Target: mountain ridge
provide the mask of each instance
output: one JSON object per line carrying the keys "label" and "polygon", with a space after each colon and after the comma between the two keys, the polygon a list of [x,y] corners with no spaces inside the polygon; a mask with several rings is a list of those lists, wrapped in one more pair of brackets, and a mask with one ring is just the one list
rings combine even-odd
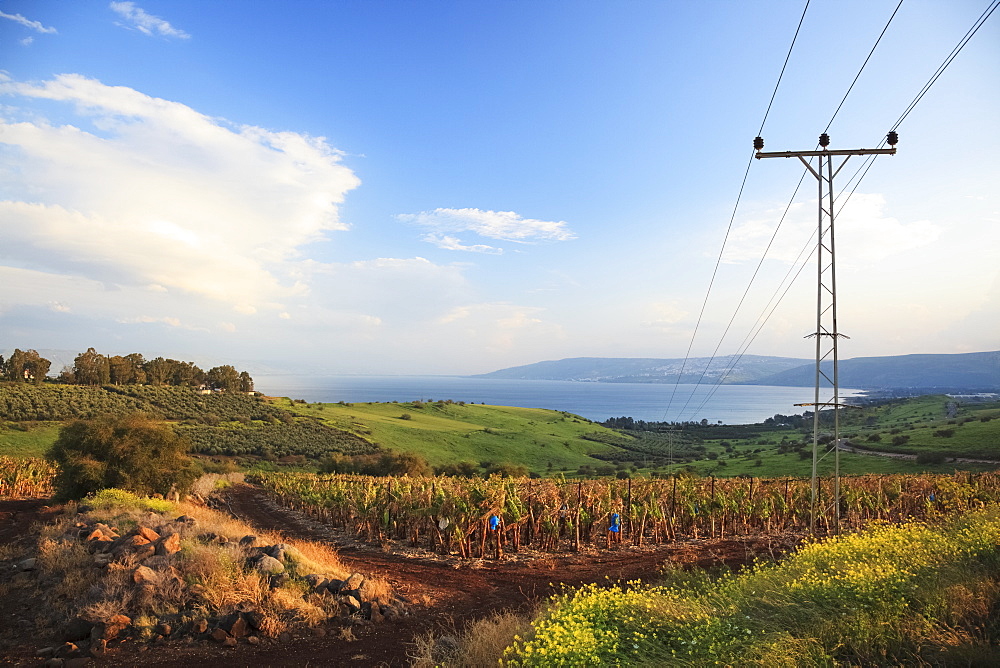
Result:
{"label": "mountain ridge", "polygon": [[[812,386],[815,381],[815,361],[806,359],[750,355],[729,355],[712,358],[621,358],[581,357],[551,360],[507,368],[469,377],[528,380],[556,380],[586,382],[688,383],[710,382],[715,383],[790,386]],[[921,354],[843,359],[838,365],[840,386],[863,389],[934,388],[992,391],[1000,389],[1000,350],[974,353]],[[832,362],[822,364],[825,373],[832,374]]]}

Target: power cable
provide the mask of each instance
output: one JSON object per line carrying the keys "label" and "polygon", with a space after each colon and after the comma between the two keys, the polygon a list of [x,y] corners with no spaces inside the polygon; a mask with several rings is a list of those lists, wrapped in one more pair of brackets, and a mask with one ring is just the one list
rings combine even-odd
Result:
{"label": "power cable", "polygon": [[[733,314],[711,356],[708,363],[703,370],[698,380],[695,384],[695,388],[690,395],[677,416],[682,417],[697,389],[703,382],[725,339],[746,298],[773,243],[781,226],[781,222],[779,222],[765,250],[757,267],[753,273],[743,294],[733,313]],[[901,6],[904,0],[899,0],[899,2],[889,18],[868,54],[848,88],[845,94],[838,105],[833,115],[828,123],[824,132],[828,130],[839,113],[861,75],[888,29]],[[730,367],[721,375],[716,383],[716,387],[710,392],[702,403],[698,410],[699,412],[707,401],[714,393],[734,367],[731,364]],[[797,192],[807,171],[803,170],[802,176],[795,190]],[[771,102],[768,106],[767,112],[769,112],[774,99],[774,95],[772,95]],[[783,66],[781,74],[783,74],[788,61],[788,57],[786,57],[785,65]],[[764,123],[762,123],[758,136],[762,134]],[[698,322],[700,324],[701,318],[700,314]],[[793,193],[792,200],[794,200],[795,194]],[[713,272],[713,281],[716,275]],[[783,221],[785,216],[783,215],[781,220]],[[730,221],[730,228],[733,222]],[[801,18],[799,26],[801,28]],[[788,205],[791,206],[791,200]],[[728,237],[728,229],[727,231],[727,239]],[[682,365],[682,373],[684,367]],[[731,357],[730,362],[733,361]],[[798,33],[797,29],[796,38]],[[789,51],[789,57],[791,52]],[[735,210],[733,215],[735,216]]]}
{"label": "power cable", "polygon": [[[895,131],[916,106],[923,98],[961,51],[992,14],[1000,5],[1000,0],[991,0],[991,3],[962,38],[932,75],[928,81],[907,107],[893,126],[891,130]],[[850,200],[874,163],[875,155],[865,157],[866,158],[848,181],[847,185],[840,191],[835,200],[839,202],[844,193],[853,181],[857,178],[857,182],[855,183],[850,192],[840,205],[837,213],[840,213]],[[708,400],[712,397],[724,380],[735,367],[744,354],[746,350],[763,328],[763,326],[773,313],[773,308],[761,324],[748,343],[746,348],[736,356],[728,368],[702,402],[695,412],[697,414],[707,404]],[[828,130],[830,126],[842,107],[848,95],[845,95],[826,128]],[[807,257],[798,271],[792,281],[796,280],[809,258]],[[874,50],[874,46],[862,66],[862,71],[869,61]],[[784,297],[791,285],[790,282],[782,296],[775,305],[775,310],[780,302]],[[884,28],[877,41],[875,47],[880,42],[888,27],[888,22],[885,29]],[[901,5],[903,0],[900,1],[889,20],[889,24]],[[860,70],[857,77],[856,76],[849,89],[848,94],[860,75]],[[881,149],[886,143],[885,137],[877,147]],[[802,182],[802,178],[800,177],[799,183],[796,187],[796,193]],[[779,228],[784,219],[784,215],[778,225]],[[815,231],[810,239],[810,244],[815,235]],[[751,329],[753,333],[753,327],[756,327],[756,323]],[[744,302],[741,298],[740,305]],[[729,328],[727,325],[726,331],[727,333]],[[771,244],[769,242],[768,250]],[[766,256],[767,248],[764,254]],[[779,282],[779,291],[781,285]],[[744,298],[747,295],[745,291]],[[765,306],[765,312],[768,306]],[[760,316],[757,321],[760,322]],[[732,320],[730,320],[730,325],[732,324]],[[752,284],[753,278],[750,279]],[[740,309],[738,305],[737,311]],[[726,336],[724,332],[723,338]],[[860,173],[860,178],[857,177]],[[757,276],[755,271],[754,276]],[[788,275],[786,272],[786,279]]]}
{"label": "power cable", "polygon": [[[673,389],[664,413],[664,421],[668,415],[691,353],[715,281],[742,196],[753,160],[753,153],[751,153],[741,183],[736,201],[709,284],[695,327]],[[762,132],[784,74],[811,0],[807,0],[804,7],[769,102],[762,121],[758,135]]]}

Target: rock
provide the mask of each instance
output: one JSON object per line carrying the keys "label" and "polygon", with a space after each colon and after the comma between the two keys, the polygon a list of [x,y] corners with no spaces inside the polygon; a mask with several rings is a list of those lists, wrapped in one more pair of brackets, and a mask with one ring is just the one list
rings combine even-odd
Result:
{"label": "rock", "polygon": [[321,589],[325,589],[329,581],[326,575],[318,574],[307,574],[304,578],[313,590]]}
{"label": "rock", "polygon": [[155,554],[158,556],[167,556],[179,552],[181,548],[180,545],[180,535],[175,533],[161,538],[156,542],[155,549]]}
{"label": "rock", "polygon": [[36,652],[35,656],[42,658],[52,657],[56,651],[56,647],[45,647],[40,649]]}
{"label": "rock", "polygon": [[224,629],[218,628],[213,629],[210,634],[211,638],[219,642],[222,642],[231,637],[229,635]]}
{"label": "rock", "polygon": [[129,535],[115,540],[111,548],[111,553],[118,557],[128,554],[134,553],[141,547],[150,544],[149,540],[142,536],[136,535]]}
{"label": "rock", "polygon": [[283,643],[287,643],[292,640],[292,636],[289,632],[283,631],[278,635],[278,640]]}
{"label": "rock", "polygon": [[64,628],[59,638],[67,642],[82,640],[90,637],[93,627],[92,623],[79,617],[71,620]]}
{"label": "rock", "polygon": [[239,544],[244,547],[254,547],[257,541],[257,537],[253,535],[246,535],[240,539]]}
{"label": "rock", "polygon": [[265,554],[257,558],[253,563],[254,568],[262,572],[270,574],[284,573],[284,566],[281,561],[271,556]]}
{"label": "rock", "polygon": [[90,656],[97,658],[104,658],[108,655],[107,646],[107,640],[100,638],[92,641],[89,651]]}
{"label": "rock", "polygon": [[133,582],[140,585],[145,584],[157,585],[161,579],[157,572],[145,565],[139,565],[132,573],[131,577]]}
{"label": "rock", "polygon": [[346,606],[347,614],[352,615],[358,613],[361,609],[361,603],[358,599],[351,595],[344,596],[341,596],[340,601],[342,606]]}
{"label": "rock", "polygon": [[247,632],[248,625],[241,613],[235,612],[222,618],[219,622],[219,628],[223,630],[231,636],[237,638],[245,636]]}
{"label": "rock", "polygon": [[264,615],[258,611],[255,610],[251,611],[243,612],[243,617],[249,628],[259,631],[261,630],[265,619]]}
{"label": "rock", "polygon": [[259,645],[260,643],[260,638],[256,636],[248,636],[247,641],[250,645],[255,646]]}
{"label": "rock", "polygon": [[183,523],[189,526],[192,526],[196,524],[195,518],[185,515],[183,515],[176,518],[173,522]]}
{"label": "rock", "polygon": [[202,619],[193,623],[192,628],[192,632],[199,634],[207,632],[209,627],[208,620]]}
{"label": "rock", "polygon": [[125,615],[119,614],[111,617],[105,621],[95,623],[91,630],[90,637],[92,640],[113,640],[126,628],[131,625],[132,619]]}
{"label": "rock", "polygon": [[279,561],[279,562],[284,561],[285,552],[286,552],[288,548],[287,544],[279,543],[274,545],[266,547],[264,551],[269,556]]}
{"label": "rock", "polygon": [[365,580],[364,576],[358,573],[354,573],[342,584],[342,589],[356,590],[360,590]]}
{"label": "rock", "polygon": [[286,573],[280,573],[271,576],[269,581],[269,585],[270,589],[276,589],[285,586],[290,580],[290,576]]}
{"label": "rock", "polygon": [[67,658],[79,655],[80,651],[78,645],[72,642],[66,642],[56,648],[54,655],[57,658]]}
{"label": "rock", "polygon": [[327,583],[327,588],[329,592],[336,595],[340,593],[342,587],[344,582],[338,579],[330,579]]}
{"label": "rock", "polygon": [[232,637],[226,637],[222,642],[223,646],[235,648],[237,645],[237,639]]}
{"label": "rock", "polygon": [[160,539],[160,535],[151,529],[143,525],[139,525],[135,530],[135,534],[143,537],[149,542],[154,542]]}
{"label": "rock", "polygon": [[37,562],[37,558],[27,558],[15,564],[15,569],[22,572],[32,571],[36,570]]}
{"label": "rock", "polygon": [[62,667],[65,663],[62,658],[50,658],[44,662],[43,666],[47,668],[55,668]]}

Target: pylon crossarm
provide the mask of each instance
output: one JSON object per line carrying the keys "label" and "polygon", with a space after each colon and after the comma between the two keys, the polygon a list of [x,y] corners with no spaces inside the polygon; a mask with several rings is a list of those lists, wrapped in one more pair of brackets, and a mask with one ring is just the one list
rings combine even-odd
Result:
{"label": "pylon crossarm", "polygon": [[877,154],[893,155],[897,152],[895,148],[885,149],[868,149],[862,148],[860,149],[828,150],[802,151],[766,152],[757,152],[754,157],[758,159],[767,158],[815,157],[834,156],[868,155]]}

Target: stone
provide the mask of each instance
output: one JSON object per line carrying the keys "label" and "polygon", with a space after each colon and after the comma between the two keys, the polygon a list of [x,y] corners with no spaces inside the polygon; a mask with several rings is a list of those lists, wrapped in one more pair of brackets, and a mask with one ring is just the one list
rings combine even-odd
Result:
{"label": "stone", "polygon": [[279,574],[272,575],[269,580],[269,585],[270,589],[277,589],[282,587],[286,585],[290,580],[290,576],[286,573],[277,573]]}
{"label": "stone", "polygon": [[66,642],[57,647],[54,654],[56,658],[66,658],[79,655],[80,651],[78,645],[72,642]]}
{"label": "stone", "polygon": [[72,619],[63,629],[59,639],[68,642],[82,640],[90,637],[93,626],[92,623],[79,617]]}
{"label": "stone", "polygon": [[264,553],[280,562],[284,561],[287,546],[282,543],[273,545],[264,548]]}
{"label": "stone", "polygon": [[255,546],[257,541],[257,537],[253,535],[246,535],[240,539],[239,544],[244,547],[251,547]]}
{"label": "stone", "polygon": [[280,642],[285,643],[291,642],[292,636],[288,631],[284,631],[279,634],[278,639]]}
{"label": "stone", "polygon": [[179,552],[181,548],[180,543],[180,535],[175,533],[161,538],[156,542],[155,549],[155,554],[158,556],[167,556]]}
{"label": "stone", "polygon": [[364,582],[364,577],[358,573],[354,573],[342,584],[342,589],[355,590],[360,590]]}
{"label": "stone", "polygon": [[56,651],[56,647],[45,647],[40,649],[36,652],[35,656],[42,658],[52,657]]}
{"label": "stone", "polygon": [[338,579],[330,579],[327,583],[327,588],[330,593],[335,594],[339,594],[343,585],[343,581]]}
{"label": "stone", "polygon": [[45,661],[43,665],[47,668],[55,668],[62,667],[65,663],[62,658],[50,658]]}
{"label": "stone", "polygon": [[34,571],[37,566],[37,558],[28,558],[18,562],[15,566],[16,570],[23,572]]}
{"label": "stone", "polygon": [[281,561],[271,556],[265,554],[257,558],[253,563],[254,567],[259,571],[270,574],[284,573],[284,566]]}
{"label": "stone", "polygon": [[89,651],[90,656],[97,658],[104,658],[108,655],[107,644],[107,640],[100,638],[92,641]]}
{"label": "stone", "polygon": [[231,647],[235,648],[237,645],[237,639],[233,637],[227,637],[222,641],[222,645],[226,647]]}
{"label": "stone", "polygon": [[258,611],[255,610],[251,611],[243,612],[243,617],[249,627],[255,630],[261,631],[265,619],[264,615]]}
{"label": "stone", "polygon": [[195,518],[185,515],[183,515],[176,518],[173,522],[183,523],[189,526],[192,526],[196,524]]}
{"label": "stone", "polygon": [[348,614],[355,614],[361,610],[361,603],[356,597],[349,595],[341,596],[340,601],[342,605],[346,607]]}
{"label": "stone", "polygon": [[231,636],[224,630],[218,627],[213,629],[210,634],[211,638],[219,642],[222,642]]}
{"label": "stone", "polygon": [[246,635],[248,626],[242,614],[237,612],[224,616],[219,622],[219,628],[223,630],[233,637],[238,638]]}
{"label": "stone", "polygon": [[135,529],[136,535],[142,536],[144,538],[149,542],[154,542],[160,539],[160,535],[151,529],[145,526],[141,525]]}
{"label": "stone", "polygon": [[139,565],[132,573],[132,581],[137,584],[150,584],[155,585],[159,583],[160,577],[157,572],[145,565]]}
{"label": "stone", "polygon": [[257,636],[248,636],[247,641],[250,645],[255,646],[259,645],[261,641],[259,637]]}
{"label": "stone", "polygon": [[161,636],[165,637],[171,635],[172,631],[172,627],[166,623],[162,622],[157,624],[154,628],[154,632]]}
{"label": "stone", "polygon": [[90,637],[92,641],[97,640],[112,640],[116,638],[122,630],[130,626],[132,622],[131,618],[125,615],[120,614],[111,616],[108,620],[95,623],[91,630]]}
{"label": "stone", "polygon": [[207,632],[209,627],[208,620],[202,619],[193,623],[192,628],[192,632],[200,634]]}

